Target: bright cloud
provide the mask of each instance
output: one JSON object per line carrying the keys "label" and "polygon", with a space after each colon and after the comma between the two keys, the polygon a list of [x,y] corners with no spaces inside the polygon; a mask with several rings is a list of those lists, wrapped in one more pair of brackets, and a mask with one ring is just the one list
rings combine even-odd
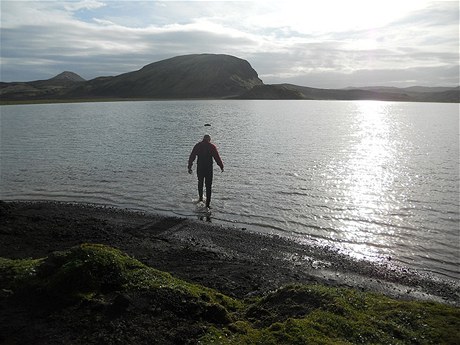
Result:
{"label": "bright cloud", "polygon": [[7,1],[1,0],[1,81],[23,81],[49,78],[65,70],[71,70],[88,79],[104,75],[114,75],[138,69],[149,63],[178,55],[196,53],[222,53],[234,55],[249,61],[266,83],[292,82],[300,85],[332,88],[365,85],[458,85],[459,6],[457,1],[400,0],[374,1],[355,0],[291,1],[214,1],[210,2],[190,1]]}

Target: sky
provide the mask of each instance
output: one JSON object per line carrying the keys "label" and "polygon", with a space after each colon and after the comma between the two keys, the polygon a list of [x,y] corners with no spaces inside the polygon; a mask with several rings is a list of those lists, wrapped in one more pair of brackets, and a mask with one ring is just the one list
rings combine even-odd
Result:
{"label": "sky", "polygon": [[137,70],[150,63],[180,55],[204,53],[229,54],[248,61],[266,84],[290,83],[303,86],[326,88],[370,86],[459,86],[459,1],[401,0],[360,0],[270,1],[116,1],[94,0],[68,1],[0,1],[1,59],[0,80],[4,82],[48,79],[64,71],[73,71],[88,80],[101,76],[112,76]]}

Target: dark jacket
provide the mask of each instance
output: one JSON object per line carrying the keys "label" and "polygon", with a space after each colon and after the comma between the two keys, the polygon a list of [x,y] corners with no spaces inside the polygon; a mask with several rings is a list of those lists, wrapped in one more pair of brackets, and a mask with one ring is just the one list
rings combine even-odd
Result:
{"label": "dark jacket", "polygon": [[212,171],[213,159],[215,160],[219,167],[223,170],[224,168],[223,163],[220,157],[217,149],[215,145],[207,141],[203,140],[195,145],[190,155],[188,163],[188,169],[190,170],[196,157],[198,156],[197,167],[197,171],[202,171],[206,170],[208,171]]}

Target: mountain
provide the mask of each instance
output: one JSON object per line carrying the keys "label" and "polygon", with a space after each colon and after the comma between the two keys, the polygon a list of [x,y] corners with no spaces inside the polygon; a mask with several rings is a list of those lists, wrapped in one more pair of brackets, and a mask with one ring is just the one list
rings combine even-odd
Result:
{"label": "mountain", "polygon": [[63,81],[78,82],[82,82],[86,80],[74,72],[66,71],[64,71],[58,75],[48,80],[49,81]]}
{"label": "mountain", "polygon": [[236,97],[238,99],[293,99],[316,100],[369,100],[392,101],[421,102],[438,102],[459,103],[460,99],[460,92],[458,87],[454,88],[436,88],[414,87],[409,88],[379,87],[350,88],[342,89],[324,89],[307,87],[289,84],[275,84],[273,85],[266,85],[258,86]]}
{"label": "mountain", "polygon": [[377,94],[385,94],[391,98],[397,95],[404,95],[409,101],[426,102],[447,102],[458,103],[460,99],[460,87],[433,87],[415,86],[403,88],[375,86],[374,87],[352,88],[347,88],[347,90],[366,90],[371,91]]}
{"label": "mountain", "polygon": [[448,91],[452,90],[452,87],[434,87],[414,86],[402,88],[383,86],[369,86],[367,87],[349,87],[345,89],[358,89],[375,91],[382,92],[402,92],[400,91],[409,92],[441,92]]}
{"label": "mountain", "polygon": [[137,71],[126,73],[115,77],[97,78],[79,86],[69,94],[73,97],[111,97],[134,98],[221,98],[238,95],[250,89],[254,86],[263,84],[256,72],[247,61],[228,55],[201,54],[180,56],[164,60],[147,65]]}
{"label": "mountain", "polygon": [[65,71],[48,80],[41,80],[29,82],[24,82],[0,83],[0,94],[1,100],[24,100],[47,99],[58,99],[63,97],[63,96],[68,90],[85,81],[82,77],[75,73],[67,71]]}
{"label": "mountain", "polygon": [[384,87],[372,87],[337,89],[323,89],[287,84],[266,85],[259,78],[257,73],[247,61],[233,56],[220,54],[194,54],[175,57],[149,64],[136,71],[109,77],[100,77],[87,81],[75,73],[66,71],[50,79],[28,82],[0,83],[0,101],[4,103],[28,100],[83,100],[106,99],[220,99],[224,98],[241,99],[277,99],[322,100],[368,100],[426,102],[460,102],[460,88],[434,88],[417,86],[406,88]]}
{"label": "mountain", "polygon": [[207,54],[197,54],[174,57],[147,65],[137,71],[127,73],[112,77],[100,77],[87,81],[76,74],[71,72],[64,72],[48,80],[19,83],[0,83],[0,96],[2,101],[17,100],[52,99],[86,99],[109,98],[140,98],[163,99],[198,98],[225,98],[238,95],[250,89],[254,86],[263,84],[256,72],[246,60],[227,55]]}
{"label": "mountain", "polygon": [[293,99],[291,100],[300,99],[305,99],[305,96],[299,91],[287,85],[256,85],[251,89],[233,98],[238,99],[269,99],[273,100],[280,99]]}

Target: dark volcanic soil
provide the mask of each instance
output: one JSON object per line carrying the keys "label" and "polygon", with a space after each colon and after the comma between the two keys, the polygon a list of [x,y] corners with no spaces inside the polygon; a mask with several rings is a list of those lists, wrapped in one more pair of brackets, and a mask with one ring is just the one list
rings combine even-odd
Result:
{"label": "dark volcanic soil", "polygon": [[302,244],[275,236],[269,236],[234,228],[228,228],[182,218],[171,218],[125,210],[77,204],[50,202],[0,202],[0,257],[14,258],[43,257],[54,251],[66,249],[81,243],[99,243],[118,248],[148,265],[170,273],[182,279],[216,289],[228,295],[240,298],[263,293],[289,283],[323,283],[329,285],[353,287],[368,291],[380,292],[393,297],[433,300],[451,304],[458,304],[460,293],[459,286],[423,276],[404,268],[357,261],[327,248]]}

